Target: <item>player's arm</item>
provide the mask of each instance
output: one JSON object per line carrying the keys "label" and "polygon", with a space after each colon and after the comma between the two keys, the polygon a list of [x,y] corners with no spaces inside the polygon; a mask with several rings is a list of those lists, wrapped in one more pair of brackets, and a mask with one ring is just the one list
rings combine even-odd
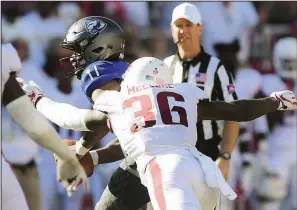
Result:
{"label": "player's arm", "polygon": [[76,153],[81,156],[83,156],[99,141],[109,132],[109,129],[105,121],[105,124],[103,124],[92,131],[87,132],[83,132],[83,134],[79,141],[77,141],[75,145]]}
{"label": "player's arm", "polygon": [[[104,115],[104,120],[100,118],[100,122],[96,122],[96,117],[94,120],[86,119],[86,123],[93,124],[92,128],[93,126],[92,132],[84,132],[84,134],[82,138],[76,143],[76,153],[82,156],[85,155],[96,142],[104,137],[109,131],[109,129],[107,125],[107,118],[105,114]],[[106,91],[107,90],[119,89],[119,82],[115,80],[111,80],[98,88],[94,90],[90,91],[91,97],[94,102],[95,100],[95,104],[94,107],[96,110],[100,110],[99,113],[103,114],[104,113],[100,111],[112,111],[110,110],[106,110],[107,107],[111,108],[115,107],[111,104],[108,104],[106,100],[106,95],[108,95]],[[120,145],[117,145],[120,147],[117,149],[121,150]],[[92,115],[89,116],[92,117]],[[112,152],[111,155],[113,154]],[[112,162],[114,161],[109,161]]]}
{"label": "player's arm", "polygon": [[101,126],[103,131],[106,126],[106,118],[105,114],[97,110],[81,109],[78,108],[69,104],[56,102],[44,96],[41,89],[38,85],[31,81],[27,84],[22,78],[17,78],[23,89],[31,101],[38,111],[42,113],[45,117],[54,123],[63,128],[76,130],[81,131],[97,131]]}
{"label": "player's arm", "polygon": [[114,139],[114,140],[110,142],[105,146],[101,148],[95,150],[91,150],[90,153],[92,157],[94,165],[109,163],[117,161],[122,159],[125,157],[123,153],[118,139]]}
{"label": "player's arm", "polygon": [[14,119],[18,123],[22,126],[23,129],[27,132],[30,137],[40,145],[52,151],[57,154],[60,158],[64,159],[68,159],[74,156],[68,148],[61,144],[59,135],[55,131],[48,121],[34,108],[15,78],[15,76],[11,75],[8,80],[4,87],[3,100],[3,104]]}
{"label": "player's arm", "polygon": [[21,71],[21,65],[15,65],[21,63],[16,51],[10,44],[5,45],[1,45],[2,51],[2,69],[1,74],[5,80],[5,85],[2,91],[4,90],[3,95],[3,104],[12,117],[28,134],[36,143],[56,153],[61,160],[57,167],[57,177],[62,183],[67,190],[69,196],[70,194],[77,189],[77,184],[87,179],[86,174],[76,158],[67,146],[63,145],[58,134],[45,118],[36,111],[21,88],[15,78],[16,72]]}
{"label": "player's arm", "polygon": [[263,99],[240,100],[234,101],[229,103],[220,101],[215,101],[201,100],[198,104],[198,119],[203,120],[219,120],[240,121],[238,122],[246,121],[250,121],[262,116],[270,112],[278,110],[291,110],[296,109],[297,105],[296,97],[294,95],[291,91],[283,91],[279,92],[272,93],[272,97],[262,98]]}

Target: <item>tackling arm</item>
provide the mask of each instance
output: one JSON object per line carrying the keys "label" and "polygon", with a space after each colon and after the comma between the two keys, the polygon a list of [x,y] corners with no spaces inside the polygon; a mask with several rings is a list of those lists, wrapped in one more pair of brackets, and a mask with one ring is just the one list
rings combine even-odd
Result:
{"label": "tackling arm", "polygon": [[33,104],[37,109],[40,112],[47,118],[54,123],[63,128],[67,129],[71,129],[81,131],[94,131],[98,130],[98,128],[106,126],[106,118],[105,114],[97,110],[81,109],[78,108],[69,104],[56,102],[44,96],[42,92],[40,87],[32,81],[26,83],[22,78],[16,78],[20,84],[22,88],[30,99]]}
{"label": "tackling arm", "polygon": [[273,96],[261,99],[244,100],[240,100],[234,101],[229,103],[221,101],[215,101],[201,100],[198,104],[198,120],[221,120],[236,121],[240,122],[245,121],[250,121],[262,116],[270,112],[278,110],[278,103]]}
{"label": "tackling arm", "polygon": [[76,130],[81,131],[95,131],[98,127],[102,127],[106,122],[106,118],[105,114],[101,112],[96,110],[80,109],[76,107],[69,104],[55,102],[50,99],[46,97],[42,97],[38,102],[36,106],[37,110],[41,112],[45,117],[59,126],[63,128]]}

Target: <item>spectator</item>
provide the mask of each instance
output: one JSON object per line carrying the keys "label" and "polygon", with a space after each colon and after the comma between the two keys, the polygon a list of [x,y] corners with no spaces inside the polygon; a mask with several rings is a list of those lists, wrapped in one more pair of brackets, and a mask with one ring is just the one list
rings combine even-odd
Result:
{"label": "spectator", "polygon": [[[251,2],[202,2],[198,3],[198,7],[202,15],[203,19],[204,26],[203,45],[205,47],[205,51],[213,55],[217,56],[229,67],[231,72],[234,76],[238,63],[238,54],[242,48],[248,51],[243,53],[246,55],[241,55],[247,57],[249,54],[249,50],[246,48],[250,45],[248,43],[243,46],[242,45],[247,40],[242,38],[242,33],[251,33],[251,29],[257,24],[258,20],[258,16],[254,7]],[[245,60],[248,58],[243,58],[241,59]],[[246,34],[244,37],[248,37]],[[215,16],[212,14],[216,14]]]}

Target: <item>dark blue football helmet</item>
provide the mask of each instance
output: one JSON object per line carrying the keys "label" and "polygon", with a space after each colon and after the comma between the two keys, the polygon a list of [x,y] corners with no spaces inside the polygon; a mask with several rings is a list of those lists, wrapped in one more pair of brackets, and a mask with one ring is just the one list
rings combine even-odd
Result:
{"label": "dark blue football helmet", "polygon": [[79,80],[83,71],[85,67],[94,62],[100,60],[106,60],[113,61],[122,60],[124,56],[125,41],[124,36],[124,31],[117,23],[110,19],[105,17],[97,16],[91,16],[80,19],[76,22],[70,27],[64,40],[61,44],[61,47],[71,50],[75,53],[70,57],[62,58],[59,62],[71,62],[73,67],[74,67],[74,71],[67,73],[67,76],[71,76],[76,75]]}

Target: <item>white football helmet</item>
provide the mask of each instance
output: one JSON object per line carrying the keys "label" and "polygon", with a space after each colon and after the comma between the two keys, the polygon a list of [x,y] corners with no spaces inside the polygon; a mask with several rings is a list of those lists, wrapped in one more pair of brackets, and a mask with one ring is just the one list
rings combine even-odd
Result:
{"label": "white football helmet", "polygon": [[293,37],[285,37],[287,38],[282,38],[276,42],[274,46],[273,53],[273,64],[275,69],[280,76],[284,78],[291,78],[293,79],[297,77],[297,39]]}
{"label": "white football helmet", "polygon": [[137,85],[148,84],[154,85],[161,84],[171,84],[173,83],[172,76],[169,69],[164,62],[156,58],[152,57],[143,57],[136,60],[132,63],[130,65],[123,76],[124,81],[120,84],[122,89],[126,89],[128,87],[139,86]]}

